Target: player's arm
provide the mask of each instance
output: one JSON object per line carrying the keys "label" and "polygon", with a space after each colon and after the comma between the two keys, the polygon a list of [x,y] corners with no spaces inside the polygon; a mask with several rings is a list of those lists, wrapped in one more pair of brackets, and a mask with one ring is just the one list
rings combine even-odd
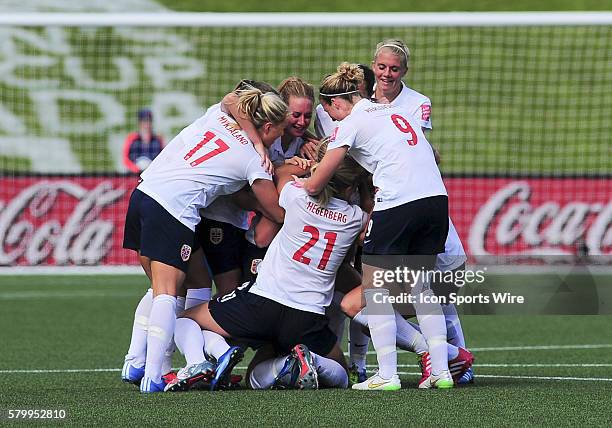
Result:
{"label": "player's arm", "polygon": [[254,125],[244,113],[238,107],[238,96],[235,92],[231,92],[224,97],[221,103],[222,109],[230,114],[237,122],[240,127],[244,130],[262,159],[262,167],[272,175],[274,168],[270,159],[267,151]]}
{"label": "player's arm", "polygon": [[267,218],[277,223],[283,223],[284,219],[285,211],[278,203],[278,193],[274,184],[271,180],[261,179],[257,179],[252,183],[251,187],[258,203],[258,210]]}
{"label": "player's arm", "polygon": [[236,205],[245,210],[250,211],[256,210],[260,210],[259,202],[251,190],[249,186],[245,186],[240,190],[234,193],[229,196]]}
{"label": "player's arm", "polygon": [[309,195],[315,195],[319,193],[324,189],[336,170],[343,161],[348,150],[348,146],[341,146],[341,147],[330,149],[326,152],[323,158],[309,179],[301,179],[304,188]]}

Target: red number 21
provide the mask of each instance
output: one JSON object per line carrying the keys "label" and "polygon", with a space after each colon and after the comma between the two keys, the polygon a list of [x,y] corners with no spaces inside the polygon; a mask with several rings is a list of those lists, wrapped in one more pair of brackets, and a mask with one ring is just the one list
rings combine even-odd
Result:
{"label": "red number 21", "polygon": [[[294,253],[293,259],[304,264],[309,265],[311,261],[310,257],[305,257],[305,253],[315,245],[319,239],[320,231],[315,227],[307,225],[303,228],[303,232],[309,233],[311,237],[308,242],[307,242]],[[330,258],[338,234],[334,232],[325,232],[324,237],[327,243],[320,261],[317,267],[320,270],[325,270]]]}
{"label": "red number 21", "polygon": [[[194,167],[211,158],[229,149],[229,146],[222,140],[218,138],[214,142],[218,147],[204,155],[194,160],[190,161],[190,166]],[[212,131],[207,131],[204,136],[202,140],[197,144],[184,156],[184,160],[188,161],[194,154],[213,139],[216,135]]]}

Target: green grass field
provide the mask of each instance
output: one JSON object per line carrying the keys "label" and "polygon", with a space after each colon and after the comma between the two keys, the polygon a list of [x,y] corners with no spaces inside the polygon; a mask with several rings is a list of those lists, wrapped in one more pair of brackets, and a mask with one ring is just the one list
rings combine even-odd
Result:
{"label": "green grass field", "polygon": [[[608,426],[612,420],[610,405],[612,389],[612,336],[609,316],[463,316],[468,345],[475,353],[477,382],[472,386],[446,391],[424,391],[415,389],[418,370],[414,356],[404,353],[399,354],[403,388],[399,393],[363,393],[349,390],[295,391],[263,391],[193,392],[142,396],[133,385],[123,384],[119,379],[122,360],[128,345],[134,308],[146,287],[144,276],[60,276],[0,277],[0,324],[3,328],[0,373],[3,387],[0,396],[1,418],[6,418],[8,409],[66,409],[66,423],[75,426],[101,425],[274,426],[293,424],[323,426],[404,426],[510,426],[525,425],[548,426]],[[368,363],[376,364],[372,354]]]}

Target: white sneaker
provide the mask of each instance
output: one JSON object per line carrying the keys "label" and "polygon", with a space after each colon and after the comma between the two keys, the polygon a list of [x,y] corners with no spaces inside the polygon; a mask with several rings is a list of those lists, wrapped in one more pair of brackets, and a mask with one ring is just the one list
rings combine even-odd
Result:
{"label": "white sneaker", "polygon": [[453,388],[454,384],[453,379],[449,371],[445,370],[438,375],[431,374],[430,376],[418,385],[418,389],[430,389],[434,388],[441,389],[448,389]]}
{"label": "white sneaker", "polygon": [[381,377],[376,373],[370,378],[363,382],[352,385],[352,389],[357,390],[377,390],[396,391],[401,389],[401,383],[398,375],[394,375],[389,379],[385,379]]}

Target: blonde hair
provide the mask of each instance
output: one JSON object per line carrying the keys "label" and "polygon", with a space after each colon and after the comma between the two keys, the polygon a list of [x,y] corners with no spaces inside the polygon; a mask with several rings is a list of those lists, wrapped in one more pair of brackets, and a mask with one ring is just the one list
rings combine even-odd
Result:
{"label": "blonde hair", "polygon": [[410,52],[408,48],[401,39],[387,39],[377,44],[373,59],[373,62],[375,62],[377,57],[381,50],[385,48],[390,50],[392,53],[400,58],[401,65],[407,70],[410,56]]}
{"label": "blonde hair", "polygon": [[253,89],[237,90],[236,92],[239,98],[237,104],[238,109],[247,116],[256,128],[260,128],[264,123],[269,122],[275,125],[281,123],[286,119],[288,108],[286,104],[279,95],[272,92],[268,92],[264,93],[258,89],[254,88]]}
{"label": "blonde hair", "polygon": [[[347,155],[335,172],[323,190],[319,194],[314,197],[319,205],[324,207],[328,205],[329,201],[333,197],[344,199],[343,195],[347,188],[354,187],[358,184],[360,180],[368,175],[368,172],[362,167],[352,158]],[[317,147],[317,163],[311,167],[311,175],[315,171],[326,153],[329,141],[329,137],[325,137]]]}
{"label": "blonde hair", "polygon": [[338,96],[351,102],[353,96],[359,96],[359,85],[364,79],[364,71],[356,64],[351,64],[347,62],[342,62],[337,68],[337,72],[327,76],[323,80],[320,87],[320,99],[330,105],[332,98]]}
{"label": "blonde hair", "polygon": [[314,103],[314,90],[312,86],[308,83],[302,79],[298,77],[289,77],[279,84],[278,91],[285,102],[288,104],[291,96],[299,98],[304,98],[308,99]]}

